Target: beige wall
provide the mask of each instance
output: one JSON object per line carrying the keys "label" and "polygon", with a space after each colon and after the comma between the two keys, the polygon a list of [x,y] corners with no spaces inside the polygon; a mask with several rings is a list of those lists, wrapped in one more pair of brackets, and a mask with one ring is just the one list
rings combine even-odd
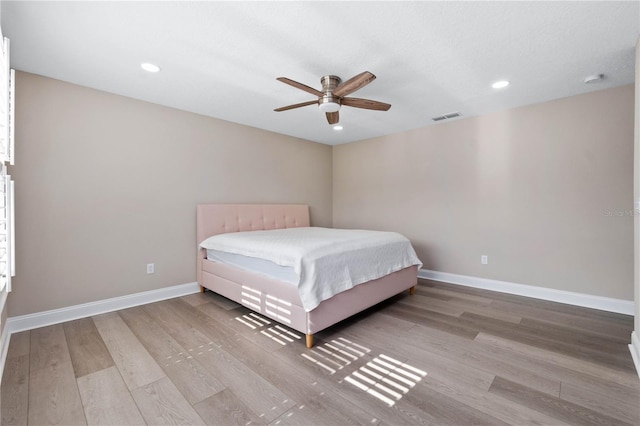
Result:
{"label": "beige wall", "polygon": [[[311,217],[313,225],[332,226],[331,147],[106,93],[21,72],[17,74],[16,147],[16,166],[9,168],[16,182],[17,272],[9,302],[9,316],[15,316],[37,312],[195,281],[195,205],[204,202],[304,203],[311,205]],[[146,264],[154,262],[156,274],[146,275]]]}
{"label": "beige wall", "polygon": [[[634,123],[635,127],[634,136],[634,200],[640,201],[640,37],[639,35],[636,46],[635,93],[635,104]],[[634,217],[634,268],[635,314],[635,323],[634,330],[640,336],[640,235],[640,217],[637,213]],[[635,349],[640,352],[640,348]]]}
{"label": "beige wall", "polygon": [[[411,238],[427,269],[630,300],[633,299],[633,218],[627,214],[632,208],[634,87],[627,86],[474,118],[470,118],[334,148],[139,101],[25,73],[17,73],[17,165],[10,168],[17,188],[17,275],[9,302],[10,317],[195,281],[195,204],[202,202],[289,202],[310,204],[313,225],[398,230]],[[144,265],[156,263],[156,274],[146,275]],[[480,265],[481,254],[489,254],[489,265]],[[332,207],[332,155],[333,159],[333,212]]]}
{"label": "beige wall", "polygon": [[[333,147],[333,226],[395,230],[403,233],[411,239],[426,269],[628,300],[633,298],[633,120],[634,86],[626,86],[482,116],[443,123],[404,133]],[[480,265],[480,255],[489,255],[489,265]]]}

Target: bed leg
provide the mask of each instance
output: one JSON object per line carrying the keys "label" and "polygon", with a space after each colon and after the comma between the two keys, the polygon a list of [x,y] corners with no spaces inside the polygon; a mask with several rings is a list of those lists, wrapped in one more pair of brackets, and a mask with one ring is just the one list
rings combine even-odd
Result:
{"label": "bed leg", "polygon": [[307,348],[311,348],[313,345],[313,334],[307,334],[306,337],[306,344]]}
{"label": "bed leg", "polygon": [[410,291],[410,295],[414,295],[415,293],[415,286],[414,286],[409,289]]}
{"label": "bed leg", "polygon": [[204,293],[205,291],[205,287],[201,286],[200,287],[200,293]]}

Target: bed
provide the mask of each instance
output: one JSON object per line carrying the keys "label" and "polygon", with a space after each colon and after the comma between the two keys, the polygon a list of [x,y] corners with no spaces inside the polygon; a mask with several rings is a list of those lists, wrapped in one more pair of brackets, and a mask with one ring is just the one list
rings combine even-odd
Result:
{"label": "bed", "polygon": [[417,280],[418,263],[396,271],[382,277],[365,282],[322,301],[310,311],[305,310],[297,287],[281,280],[219,261],[207,259],[207,250],[199,246],[208,238],[216,235],[248,231],[285,230],[291,228],[308,228],[310,223],[308,206],[291,204],[282,205],[240,204],[202,204],[197,206],[196,229],[198,250],[197,261],[197,279],[202,292],[208,289],[241,304],[246,307],[306,335],[306,347],[312,348],[314,334],[399,293],[408,290],[413,294]]}

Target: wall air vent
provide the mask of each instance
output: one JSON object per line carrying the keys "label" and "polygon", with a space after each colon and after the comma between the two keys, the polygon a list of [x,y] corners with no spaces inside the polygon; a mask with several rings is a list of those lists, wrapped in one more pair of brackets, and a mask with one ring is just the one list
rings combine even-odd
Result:
{"label": "wall air vent", "polygon": [[448,119],[455,118],[461,116],[461,113],[457,112],[452,112],[454,113],[450,113],[439,116],[433,117],[432,118],[433,121],[440,121]]}

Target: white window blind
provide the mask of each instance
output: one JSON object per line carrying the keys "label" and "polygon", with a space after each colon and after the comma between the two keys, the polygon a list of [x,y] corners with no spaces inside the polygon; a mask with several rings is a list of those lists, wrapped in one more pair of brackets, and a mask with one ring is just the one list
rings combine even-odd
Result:
{"label": "white window blind", "polygon": [[10,69],[9,94],[9,139],[8,148],[9,164],[14,166],[15,156],[15,152],[14,148],[15,144],[15,70]]}
{"label": "white window blind", "polygon": [[9,93],[10,81],[9,54],[9,39],[4,38],[2,49],[2,56],[0,59],[0,162],[3,163],[9,161],[9,148],[10,134],[9,111],[9,107],[10,97]]}
{"label": "white window blind", "polygon": [[4,41],[0,47],[0,291],[4,289],[11,292],[11,277],[15,275],[15,270],[14,217],[13,183],[10,175],[7,175],[7,164],[14,164],[14,145],[15,139],[14,135],[15,123],[15,73],[10,68],[10,43],[8,38],[2,38],[0,29],[0,39]]}
{"label": "white window blind", "polygon": [[13,207],[12,184],[11,177],[6,174],[6,167],[1,164],[2,170],[0,177],[0,290],[6,288],[7,292],[11,291],[11,278],[14,270],[13,253],[12,249],[14,246],[12,242],[12,215]]}

